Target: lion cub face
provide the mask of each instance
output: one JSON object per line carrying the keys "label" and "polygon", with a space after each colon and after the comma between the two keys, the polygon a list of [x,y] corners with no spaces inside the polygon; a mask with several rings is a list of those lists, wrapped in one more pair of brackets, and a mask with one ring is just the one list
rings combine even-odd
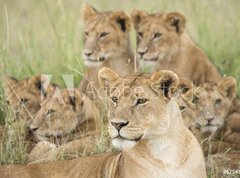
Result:
{"label": "lion cub face", "polygon": [[129,46],[129,33],[131,25],[129,17],[125,13],[121,11],[109,12],[99,12],[88,4],[83,4],[83,19],[85,28],[84,29],[84,45],[82,55],[84,62],[87,67],[95,67],[100,66],[109,62],[109,60],[114,60],[115,58],[120,56],[128,50]]}
{"label": "lion cub face", "polygon": [[80,123],[85,121],[83,115],[84,96],[80,92],[75,89],[63,89],[61,90],[57,89],[53,96],[47,97],[41,104],[41,108],[37,114],[31,126],[32,129],[35,130],[35,133],[40,140],[45,140],[49,137],[52,136],[56,137],[63,136],[72,132]]}
{"label": "lion cub face", "polygon": [[162,60],[166,60],[172,55],[177,52],[179,43],[180,37],[184,30],[186,21],[184,16],[178,12],[166,13],[162,14],[158,13],[154,14],[148,14],[141,10],[136,9],[132,11],[131,15],[137,35],[137,59],[143,62],[148,65],[154,65],[158,62]]}
{"label": "lion cub face", "polygon": [[228,113],[231,104],[233,99],[235,98],[237,90],[237,86],[236,81],[233,77],[225,77],[227,78],[224,78],[217,84],[210,83],[206,83],[196,91],[196,95],[194,99],[194,102],[196,106],[196,126],[204,133],[215,133],[217,130],[222,128],[225,122],[225,119]]}
{"label": "lion cub face", "polygon": [[178,78],[176,74],[170,71],[164,71],[158,72],[152,75],[144,74],[135,74],[122,78],[108,68],[103,68],[99,73],[99,82],[107,91],[109,98],[109,118],[108,129],[114,146],[119,149],[125,149],[134,146],[138,141],[146,139],[153,139],[165,134],[166,134],[171,124],[171,113],[180,112],[176,103],[172,105],[170,101],[170,97],[173,91],[173,88],[176,88],[178,82]]}
{"label": "lion cub face", "polygon": [[52,94],[55,89],[55,85],[50,85],[48,86],[49,83],[46,77],[42,75],[37,75],[39,76],[35,76],[19,81],[16,79],[9,77],[5,77],[4,80],[4,84],[6,96],[7,97],[6,99],[9,104],[16,112],[16,119],[23,119],[25,120],[27,124],[31,124],[32,121],[35,115],[40,108],[40,104],[42,99],[47,96]]}

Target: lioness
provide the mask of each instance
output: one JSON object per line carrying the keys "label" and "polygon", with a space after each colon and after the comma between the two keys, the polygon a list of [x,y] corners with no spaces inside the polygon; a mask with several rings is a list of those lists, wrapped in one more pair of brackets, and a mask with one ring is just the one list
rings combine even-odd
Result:
{"label": "lioness", "polygon": [[164,13],[159,13],[149,14],[143,11],[138,9],[134,9],[131,14],[132,20],[137,33],[137,58],[140,64],[143,62],[145,67],[146,65],[151,67],[151,71],[154,72],[159,70],[166,69],[171,70],[177,73],[180,77],[184,77],[194,82],[194,84],[198,84],[204,82],[216,82],[221,79],[221,75],[216,68],[209,60],[202,50],[198,47],[184,30],[186,25],[186,20],[184,16],[178,12]]}
{"label": "lioness", "polygon": [[130,47],[130,36],[131,22],[130,18],[126,13],[122,11],[104,12],[99,12],[88,4],[83,4],[83,10],[84,34],[84,45],[82,53],[82,57],[86,66],[87,66],[87,71],[83,79],[80,84],[80,90],[92,99],[97,103],[99,98],[98,93],[99,85],[97,76],[99,70],[103,67],[108,67],[116,71],[123,76],[132,72],[134,72],[134,65],[133,54]]}
{"label": "lioness", "polygon": [[108,68],[102,68],[99,73],[99,79],[109,95],[109,121],[108,126],[113,145],[122,150],[121,152],[109,153],[67,161],[61,161],[34,165],[12,166],[1,166],[0,171],[2,177],[64,177],[107,177],[112,178],[117,177],[125,178],[174,177],[197,177],[201,178],[206,177],[205,165],[201,149],[197,141],[188,129],[184,126],[179,109],[174,99],[169,98],[170,94],[177,85],[178,81],[177,75],[169,71],[162,71],[152,74],[154,75],[138,74],[130,75],[123,78]]}

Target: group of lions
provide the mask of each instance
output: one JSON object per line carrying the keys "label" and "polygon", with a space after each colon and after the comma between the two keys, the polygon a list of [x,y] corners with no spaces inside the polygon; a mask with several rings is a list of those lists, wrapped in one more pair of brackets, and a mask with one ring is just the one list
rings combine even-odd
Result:
{"label": "group of lions", "polygon": [[[8,106],[13,109],[15,116],[13,126],[23,125],[33,134],[27,135],[25,139],[32,139],[34,143],[29,152],[28,162],[37,164],[0,166],[1,177],[119,177],[207,177],[206,166],[209,171],[214,165],[217,170],[217,176],[223,174],[223,169],[239,169],[240,161],[240,103],[237,95],[237,83],[234,77],[228,76],[222,76],[200,48],[195,44],[189,35],[185,32],[186,20],[184,16],[178,12],[150,14],[138,9],[133,9],[130,16],[123,11],[114,11],[100,12],[87,4],[83,4],[84,39],[82,57],[87,68],[85,75],[80,84],[79,88],[62,89],[55,84],[50,83],[44,75],[35,76],[19,81],[13,78],[5,76],[4,85]],[[100,124],[106,125],[115,151],[93,156],[61,161],[52,161],[67,155],[76,155],[76,153],[84,153],[89,155],[94,151],[101,132]],[[131,49],[130,34],[132,24],[134,26],[137,36],[137,47],[135,56]],[[6,128],[0,126],[0,134],[4,135]],[[150,75],[143,72],[145,67],[150,68]],[[13,127],[10,133],[15,133]]]}

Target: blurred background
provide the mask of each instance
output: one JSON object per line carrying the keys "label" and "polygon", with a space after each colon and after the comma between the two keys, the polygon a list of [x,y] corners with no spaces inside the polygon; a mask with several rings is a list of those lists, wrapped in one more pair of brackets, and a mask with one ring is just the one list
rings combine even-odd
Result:
{"label": "blurred background", "polygon": [[[83,2],[87,2],[100,11],[113,10],[126,10],[129,14],[132,8],[140,8],[150,12],[162,12],[179,11],[185,15],[187,20],[187,30],[197,44],[204,49],[210,59],[221,71],[224,75],[234,75],[240,82],[240,50],[239,46],[240,42],[240,24],[239,20],[240,16],[240,1],[234,0],[213,0],[209,1],[205,0],[200,1],[184,0],[144,0],[92,0],[88,1],[74,0],[9,0],[0,0],[0,68],[1,74],[6,74],[21,79],[34,74],[44,73],[53,74],[53,81],[63,86],[61,74],[75,74],[75,85],[77,86],[81,78],[80,72],[82,73],[84,69],[81,58],[83,25],[81,18],[81,7]],[[132,46],[135,50],[135,33],[132,28]]]}

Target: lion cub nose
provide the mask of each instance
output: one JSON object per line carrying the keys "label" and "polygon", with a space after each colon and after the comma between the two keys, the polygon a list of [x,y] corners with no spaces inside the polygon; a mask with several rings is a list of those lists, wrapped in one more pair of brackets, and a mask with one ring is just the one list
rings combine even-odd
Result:
{"label": "lion cub nose", "polygon": [[142,58],[144,54],[149,50],[145,47],[146,48],[139,48],[137,51],[141,58]]}
{"label": "lion cub nose", "polygon": [[93,53],[93,51],[87,50],[83,50],[83,53],[88,57],[92,55]]}
{"label": "lion cub nose", "polygon": [[112,120],[111,124],[119,131],[122,129],[120,128],[124,128],[123,127],[128,125],[129,122],[128,121],[126,122],[113,122]]}

